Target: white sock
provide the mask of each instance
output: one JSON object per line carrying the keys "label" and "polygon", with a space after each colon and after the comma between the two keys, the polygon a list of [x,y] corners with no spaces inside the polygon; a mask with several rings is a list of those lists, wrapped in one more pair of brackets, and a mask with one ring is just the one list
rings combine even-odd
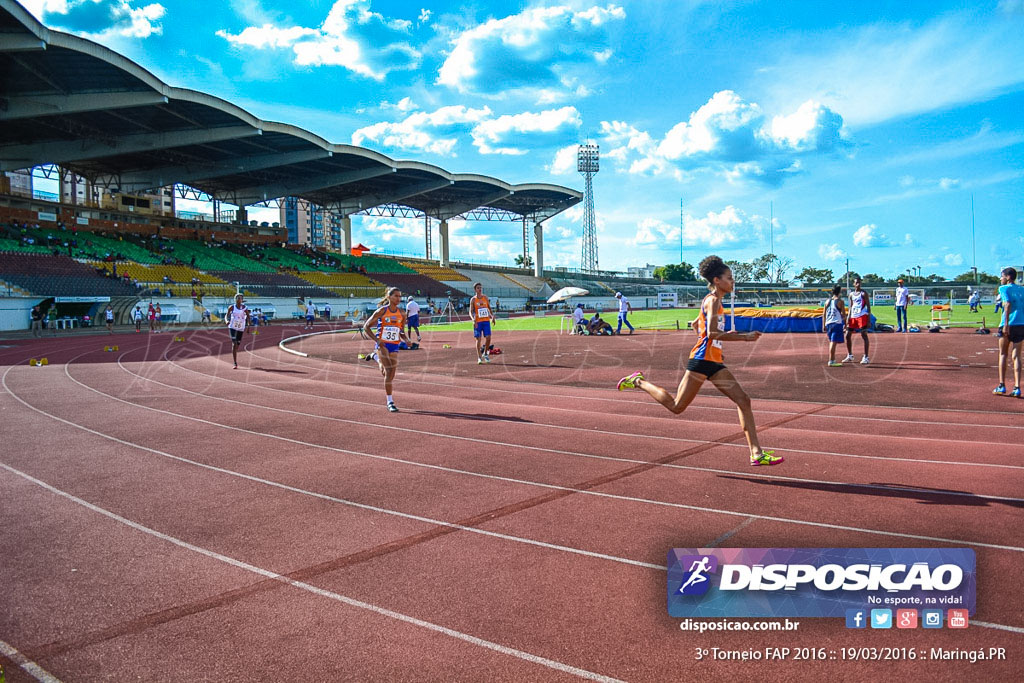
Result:
{"label": "white sock", "polygon": [[393,396],[391,395],[387,395],[387,402],[389,403],[393,403]]}
{"label": "white sock", "polygon": [[371,354],[371,357],[374,361],[379,362],[379,358],[377,352],[375,352]]}

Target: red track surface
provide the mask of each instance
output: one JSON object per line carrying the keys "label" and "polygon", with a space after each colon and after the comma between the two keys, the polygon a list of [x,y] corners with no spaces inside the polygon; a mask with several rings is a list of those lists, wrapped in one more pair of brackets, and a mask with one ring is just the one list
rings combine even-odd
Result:
{"label": "red track surface", "polygon": [[[995,338],[965,335],[874,335],[873,365],[826,369],[820,337],[779,335],[727,347],[727,362],[753,397],[763,443],[788,458],[780,468],[749,468],[734,407],[708,389],[683,416],[673,416],[639,392],[615,393],[615,380],[636,369],[673,388],[692,336],[682,332],[599,339],[497,331],[504,354],[478,367],[468,333],[436,332],[426,336],[423,351],[403,353],[395,393],[401,414],[387,414],[377,366],[354,360],[370,346],[351,334],[314,336],[290,344],[309,358],[283,353],[276,343],[299,328],[272,327],[250,342],[235,372],[223,331],[187,332],[187,343],[172,343],[173,334],[45,340],[0,348],[4,435],[0,465],[0,587],[0,660],[10,681],[31,680],[28,661],[61,679],[546,680],[592,675],[631,680],[817,677],[924,676],[931,680],[1008,679],[1024,657],[1024,617],[1020,604],[1024,463],[1024,401],[992,397]],[[670,547],[965,546],[978,554],[978,610],[967,631],[849,631],[840,620],[803,619],[797,633],[685,633],[665,612],[665,556]],[[694,648],[759,649],[770,646],[1008,648],[1005,662],[697,662]],[[32,369],[27,359],[47,355],[50,366]]]}

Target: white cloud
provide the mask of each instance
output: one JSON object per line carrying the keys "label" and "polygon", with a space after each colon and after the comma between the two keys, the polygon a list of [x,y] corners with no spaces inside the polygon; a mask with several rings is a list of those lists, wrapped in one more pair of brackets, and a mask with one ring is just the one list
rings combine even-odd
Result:
{"label": "white cloud", "polygon": [[412,101],[410,97],[406,96],[393,104],[387,101],[382,101],[380,105],[380,109],[385,110],[395,110],[405,113],[403,112],[413,111],[419,109],[418,105]]}
{"label": "white cloud", "polygon": [[319,35],[318,30],[300,27],[279,28],[269,24],[261,26],[250,26],[237,35],[229,35],[224,31],[218,31],[217,34],[225,38],[235,46],[251,47],[256,49],[279,48],[287,48],[293,46],[299,39]]}
{"label": "white cloud", "polygon": [[542,111],[537,113],[527,112],[511,115],[502,115],[495,119],[481,121],[472,129],[472,138],[481,154],[502,154],[519,155],[526,154],[527,150],[509,145],[513,140],[520,143],[525,141],[523,136],[550,136],[578,129],[582,124],[581,117],[575,107],[567,106],[559,109]]}
{"label": "white cloud", "polygon": [[420,13],[417,19],[418,23],[421,25],[425,24],[429,22],[432,16],[432,11],[425,8],[421,8]]}
{"label": "white cloud", "polygon": [[880,232],[876,224],[865,224],[855,231],[853,237],[854,244],[859,247],[868,248],[872,248],[891,247],[898,246],[898,243],[891,240],[884,234]]}
{"label": "white cloud", "polygon": [[492,19],[458,34],[452,42],[452,48],[438,72],[437,84],[447,86],[463,93],[502,94],[511,90],[544,91],[546,98],[542,103],[555,101],[556,97],[580,91],[579,73],[585,64],[604,64],[610,58],[612,25],[625,19],[625,12],[620,6],[608,5],[577,12],[568,6],[534,7],[501,19]]}
{"label": "white cloud", "polygon": [[136,7],[136,0],[25,0],[23,4],[28,11],[49,26],[64,29],[97,40],[104,40],[116,37],[143,38],[162,33],[162,26],[159,21],[166,15],[166,8],[157,2]]}
{"label": "white cloud", "polygon": [[320,27],[282,26],[268,23],[258,26],[249,26],[236,35],[222,29],[216,33],[236,47],[256,49],[291,49],[294,55],[293,62],[300,66],[339,66],[359,75],[381,81],[392,71],[416,69],[419,65],[422,54],[409,43],[412,22],[400,19],[390,19],[370,10],[370,0],[337,0]]}
{"label": "white cloud", "polygon": [[816,102],[807,101],[794,113],[788,116],[776,116],[769,122],[758,104],[745,101],[734,92],[726,90],[714,94],[707,102],[690,115],[689,119],[673,126],[660,141],[624,122],[602,122],[601,127],[605,143],[610,149],[605,155],[633,174],[654,175],[672,172],[679,176],[684,172],[706,170],[717,172],[732,181],[752,180],[771,185],[779,185],[786,177],[802,171],[801,158],[808,155],[828,153],[847,145],[841,116]]}
{"label": "white cloud", "polygon": [[554,175],[568,175],[576,172],[577,168],[577,159],[578,145],[569,145],[558,150],[555,155],[550,166],[545,169]]}
{"label": "white cloud", "polygon": [[[737,245],[748,246],[759,244],[763,239],[765,221],[762,217],[751,216],[729,204],[720,213],[709,212],[703,217],[684,215],[682,229],[682,242],[685,247],[728,247]],[[655,218],[643,218],[637,224],[636,233],[630,242],[631,246],[646,247],[662,245],[676,247],[680,242],[680,226],[670,224]]]}
{"label": "white cloud", "polygon": [[359,145],[374,143],[387,148],[409,151],[429,152],[444,156],[454,156],[459,133],[467,132],[472,126],[490,116],[492,111],[486,107],[478,109],[467,108],[461,105],[440,108],[433,112],[416,112],[399,122],[381,122],[356,130],[352,135],[352,144]]}
{"label": "white cloud", "polygon": [[960,186],[960,179],[955,179],[943,177],[939,181],[939,187],[944,190],[953,189]]}
{"label": "white cloud", "polygon": [[789,45],[778,45],[778,62],[763,70],[772,80],[764,85],[770,101],[780,108],[790,107],[810,96],[834,110],[839,110],[850,125],[867,125],[892,118],[949,107],[956,104],[988,99],[1024,81],[1020,65],[1024,60],[1024,42],[1019,39],[1020,23],[989,13],[964,14],[949,13],[918,26],[907,23],[877,23],[852,30],[844,28],[815,35],[803,33]]}
{"label": "white cloud", "polygon": [[409,151],[424,151],[446,156],[455,156],[460,137],[469,136],[481,154],[523,155],[528,152],[519,145],[565,136],[569,132],[573,132],[582,124],[578,112],[574,107],[493,117],[489,107],[473,108],[457,105],[438,108],[435,112],[415,111],[400,122],[381,122],[358,129],[352,135],[352,144],[359,145],[374,143],[385,147]]}
{"label": "white cloud", "polygon": [[944,261],[946,265],[951,266],[961,266],[964,261],[962,255],[958,253],[954,254],[946,254],[944,257]]}
{"label": "white cloud", "polygon": [[820,244],[818,250],[819,257],[825,261],[831,262],[842,261],[847,257],[847,253],[836,243],[831,244]]}

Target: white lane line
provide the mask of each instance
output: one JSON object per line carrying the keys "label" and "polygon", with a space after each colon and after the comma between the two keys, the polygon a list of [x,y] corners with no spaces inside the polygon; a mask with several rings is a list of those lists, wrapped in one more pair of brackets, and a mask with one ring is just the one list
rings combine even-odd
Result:
{"label": "white lane line", "polygon": [[0,467],[50,492],[73,502],[89,510],[136,530],[190,551],[246,571],[340,603],[441,634],[512,657],[585,679],[612,683],[618,680],[490,641],[359,600],[303,582],[196,545],[145,526],[75,496],[5,464],[0,463]]}
{"label": "white lane line", "polygon": [[[65,363],[65,371],[68,377],[88,390],[134,407],[212,426],[218,429],[227,429],[323,450],[479,478],[540,488],[663,507],[745,517],[823,528],[859,532],[884,536],[942,542],[954,545],[961,544],[1020,552],[1024,552],[1024,548],[988,543],[864,528],[733,511],[609,493],[462,470],[316,444],[267,433],[229,426],[198,418],[181,415],[160,409],[135,404],[89,387],[71,377]],[[126,441],[54,415],[28,403],[14,393],[6,384],[7,370],[0,378],[3,386],[16,400],[32,410],[63,423],[118,443],[186,463],[302,493],[326,497],[293,487],[201,463]],[[414,519],[416,516],[385,509],[368,506],[336,498],[338,502]],[[544,545],[539,542],[487,532],[482,532],[474,527],[466,527],[462,530],[479,532],[535,545]],[[559,547],[568,551],[586,555],[589,551]],[[626,560],[628,564],[647,565],[638,561]],[[419,518],[426,521],[436,522],[427,518]],[[463,528],[447,523],[442,523],[457,528]]]}
{"label": "white lane line", "polygon": [[[204,463],[124,440],[57,416],[28,403],[6,385],[6,372],[0,378],[3,388],[16,400],[28,408],[51,419],[113,442],[186,464],[295,493],[378,513],[501,539],[640,567],[665,569],[659,565],[515,536],[375,506],[312,491]],[[413,463],[392,458],[303,442],[283,437],[222,425],[197,418],[191,418],[144,406],[136,406],[115,397],[111,398],[137,407],[215,426],[350,455],[414,465]],[[492,475],[470,473],[434,465],[420,465],[428,469],[444,470],[490,479],[520,483],[516,480]],[[557,486],[537,483],[532,485],[545,488],[563,489]],[[84,385],[88,389],[102,395],[107,395]]]}
{"label": "white lane line", "polygon": [[711,542],[707,547],[712,547],[710,548],[718,547],[727,540],[744,529],[755,521],[754,517],[749,517],[734,528],[727,531]]}
{"label": "white lane line", "polygon": [[[1020,416],[1024,414],[1012,411],[975,410],[943,408],[927,408],[908,406],[881,406],[873,404],[846,403],[838,404],[833,402],[772,398],[754,397],[754,401],[761,401],[794,404],[824,405],[836,407],[862,407],[883,410],[904,410],[926,412],[944,412],[974,414]],[[618,399],[599,397],[586,397],[587,400],[621,402],[650,405],[648,401],[635,401],[628,399]],[[350,364],[330,360],[323,357],[303,355],[313,361],[329,362],[342,367],[351,368]],[[405,379],[405,381],[446,386],[458,386],[457,379],[463,378],[452,378],[452,382],[433,382]],[[551,388],[551,384],[516,379],[514,383]],[[510,380],[498,380],[487,377],[470,377],[475,381],[507,384]],[[900,420],[881,418],[863,418],[848,416],[827,416],[894,422],[906,422],[906,419]],[[482,390],[521,394],[521,391],[487,387],[476,387]],[[577,398],[571,394],[547,394],[531,391],[535,395],[544,395],[572,399]],[[281,361],[253,352],[257,357],[280,364],[289,365]],[[420,375],[448,378],[444,375],[423,371]],[[735,411],[734,405],[721,408],[715,407],[709,409]],[[708,399],[723,401],[727,399],[709,394]],[[930,422],[927,424],[949,425],[949,422]],[[978,424],[969,426],[985,427],[998,425]],[[782,414],[791,414],[786,411],[766,411],[757,412],[778,412]]]}
{"label": "white lane line", "polygon": [[[452,523],[347,500],[199,462],[129,442],[64,419],[29,404],[11,391],[6,382],[10,367],[0,378],[0,384],[13,398],[32,410],[57,421],[120,444],[194,466],[303,495],[388,515],[460,530],[488,537],[635,566],[658,570],[663,572],[668,570],[664,566],[611,555],[578,549]],[[957,545],[963,544],[1022,552],[1023,548],[915,535],[775,517],[635,498],[624,496],[571,489],[552,485],[534,484],[541,487],[565,490],[634,502],[651,503],[661,506],[788,523],[813,527],[942,542]],[[1003,626],[1004,630],[1016,628],[1011,626]],[[989,622],[974,622],[984,625]],[[1,462],[0,467],[8,467]]]}
{"label": "white lane line", "polygon": [[[641,439],[660,440],[703,445],[716,444],[723,447],[747,450],[747,445],[697,439],[622,432],[564,425],[535,421],[525,424],[519,420],[489,416],[474,418],[482,422],[508,423],[519,427],[534,426],[566,431],[574,431],[584,433],[591,436],[596,434],[629,438],[633,440]],[[848,458],[972,467],[988,467],[1006,469],[1024,469],[1024,465],[954,461],[841,453],[785,447],[785,452]],[[275,388],[207,374],[167,359],[171,365],[209,380],[239,384],[250,388],[308,398],[311,394]],[[379,403],[316,394],[317,398],[327,400],[379,408]],[[119,356],[119,363],[125,371],[143,380],[147,378],[124,367],[120,362],[131,350]],[[449,400],[461,400],[451,396]],[[999,447],[1007,444],[992,444]],[[572,411],[591,413],[593,411]],[[501,404],[519,406],[520,404]],[[693,425],[697,421],[688,421]]]}
{"label": "white lane line", "polygon": [[[490,445],[584,458],[643,465],[654,467],[741,476],[749,476],[761,479],[786,481],[858,488],[876,489],[893,492],[906,492],[960,496],[975,500],[995,500],[1024,503],[1024,498],[1008,497],[957,491],[945,491],[907,486],[899,486],[813,479],[770,474],[667,463],[659,463],[636,459],[601,455],[523,445],[513,443],[447,434],[315,414],[214,396],[165,383],[133,372],[122,364],[123,354],[116,360],[120,369],[147,382],[213,401],[217,401],[310,418],[448,439],[459,440]],[[74,382],[106,397],[124,401],[133,406],[141,405],[98,390],[74,378],[65,365],[65,374]]]}
{"label": "white lane line", "polygon": [[[816,413],[803,417],[814,418],[848,420],[863,420],[906,424],[909,420],[899,419],[847,416],[831,415],[823,413]],[[616,413],[619,417],[636,417],[648,419],[669,420],[691,424],[699,424],[704,421],[699,418],[673,416],[675,417],[659,417],[655,415],[636,415]],[[530,391],[530,395],[563,398],[573,401],[578,400],[589,400],[618,401],[614,399],[595,397],[579,397],[567,395]],[[1024,430],[1024,427],[967,423],[956,422],[955,427],[985,428],[1002,428]],[[429,382],[419,380],[414,380],[404,376],[401,383],[412,383],[451,388],[458,387],[453,383]],[[592,413],[592,410],[554,406],[546,406],[544,410],[574,413]],[[922,437],[898,435],[885,435],[886,438],[903,440],[936,441],[935,437]],[[517,391],[497,388],[470,387],[471,389],[490,393],[494,392],[509,393],[522,395],[522,390]],[[338,368],[343,370],[354,379],[358,377],[358,370],[345,363],[333,363]],[[702,405],[695,406],[695,410],[715,410],[735,413],[735,407],[721,407]],[[774,414],[800,416],[799,412],[758,409],[756,414]],[[915,424],[950,427],[950,422],[911,420]],[[294,363],[288,363],[253,352],[252,356],[281,365],[294,365]],[[190,369],[175,362],[165,353],[163,358],[175,366],[205,376],[210,377],[204,373]],[[972,443],[997,447],[1012,445],[1005,442],[980,442],[972,440]],[[652,406],[653,402],[624,399],[621,402]],[[826,405],[834,407],[842,407],[855,404],[838,404],[815,402],[807,402],[819,405]],[[500,402],[488,398],[488,403],[503,405],[521,405],[518,403]],[[241,382],[249,386],[256,386],[270,390],[277,390],[258,384],[250,384],[246,382]],[[322,395],[318,397],[334,400],[345,400]],[[720,397],[710,395],[705,398],[719,399]],[[328,372],[327,368],[319,368],[323,372]],[[767,401],[772,401],[777,399],[757,399]],[[1014,413],[998,413],[1002,414],[1015,415]],[[312,358],[314,362],[322,359]],[[931,409],[914,409],[926,411]],[[944,463],[942,464],[955,464],[954,462]],[[877,408],[880,406],[871,406]]]}
{"label": "white lane line", "polygon": [[1024,628],[993,623],[992,622],[972,620],[970,623],[974,625],[1016,633],[1024,634]]}
{"label": "white lane line", "polygon": [[5,656],[16,664],[35,679],[41,683],[61,683],[60,680],[51,674],[34,662],[28,659],[14,647],[0,639],[0,652]]}

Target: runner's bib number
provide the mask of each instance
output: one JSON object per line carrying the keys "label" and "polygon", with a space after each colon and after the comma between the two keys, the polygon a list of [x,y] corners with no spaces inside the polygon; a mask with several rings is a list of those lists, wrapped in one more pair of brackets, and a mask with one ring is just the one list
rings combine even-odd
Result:
{"label": "runner's bib number", "polygon": [[400,328],[393,326],[386,326],[382,328],[381,341],[388,343],[398,343],[400,340]]}
{"label": "runner's bib number", "polygon": [[480,307],[482,308],[478,308],[478,318],[490,318],[490,314],[489,309],[485,307]]}
{"label": "runner's bib number", "polygon": [[[717,326],[719,331],[724,332],[726,331],[723,316],[719,316],[717,322]],[[720,349],[724,348],[721,339],[715,339],[711,341],[711,345],[716,348]]]}
{"label": "runner's bib number", "polygon": [[229,328],[233,330],[244,332],[246,320],[245,311],[239,311],[233,308],[230,314],[231,318],[229,325]]}

